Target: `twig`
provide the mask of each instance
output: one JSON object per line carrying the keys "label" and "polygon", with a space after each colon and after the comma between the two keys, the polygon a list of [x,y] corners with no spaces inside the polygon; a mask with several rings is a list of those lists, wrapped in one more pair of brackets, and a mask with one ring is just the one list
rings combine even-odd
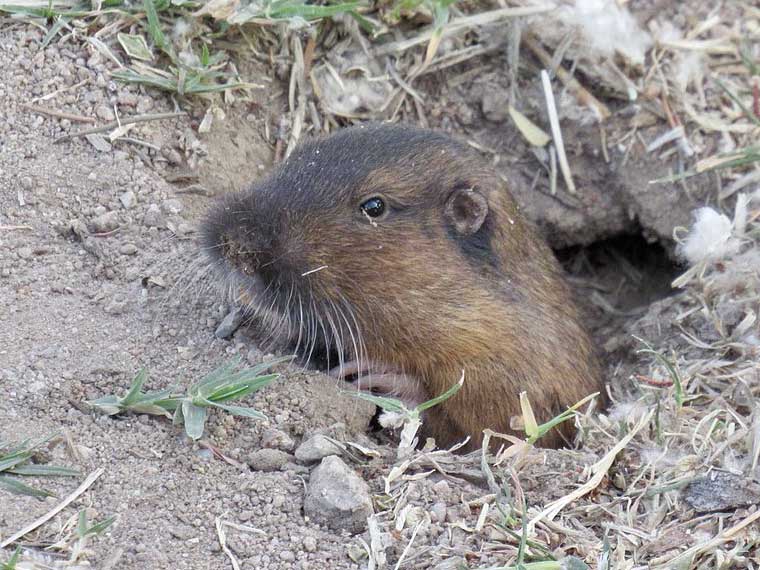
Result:
{"label": "twig", "polygon": [[550,80],[548,72],[545,69],[541,71],[541,77],[544,89],[552,134],[558,157],[559,165],[567,186],[568,191],[572,194],[576,194],[576,190],[565,152],[563,141]]}
{"label": "twig", "polygon": [[54,143],[59,143],[77,137],[98,133],[105,132],[124,125],[175,118],[188,115],[186,112],[173,112],[171,113],[163,113],[139,115],[122,119],[118,121],[114,121],[102,126],[84,130],[62,136],[54,140]]}
{"label": "twig", "polygon": [[73,85],[62,88],[32,100],[32,103],[36,103],[41,101],[45,101],[53,98],[67,91],[73,90],[83,86],[91,81],[90,77],[83,80]]}
{"label": "twig", "polygon": [[30,226],[22,225],[0,225],[0,231],[4,231],[25,230],[30,230],[34,229]]}
{"label": "twig", "polygon": [[98,468],[86,478],[84,482],[72,493],[60,503],[50,511],[25,527],[7,539],[0,543],[0,549],[4,548],[16,541],[49,520],[66,507],[88,489],[104,472],[104,468]]}
{"label": "twig", "polygon": [[393,570],[398,570],[401,564],[406,556],[414,541],[419,530],[422,525],[422,522],[419,522],[414,529],[408,543],[402,552],[402,553]]}
{"label": "twig", "polygon": [[92,123],[97,121],[93,118],[51,109],[47,109],[36,105],[28,104],[22,104],[21,107],[35,113],[49,116],[62,119],[66,119],[77,122]]}
{"label": "twig", "polygon": [[[611,117],[611,113],[606,105],[597,99],[561,66],[557,66],[553,71],[561,82],[576,98],[581,105],[585,105],[593,109],[601,122]],[[523,40],[526,46],[536,55],[543,65],[549,67],[552,61],[552,57],[531,34],[526,33]]]}

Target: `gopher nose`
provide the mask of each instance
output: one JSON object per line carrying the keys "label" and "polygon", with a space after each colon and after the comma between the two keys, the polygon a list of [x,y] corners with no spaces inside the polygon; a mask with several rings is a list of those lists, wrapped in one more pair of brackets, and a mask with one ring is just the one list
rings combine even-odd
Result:
{"label": "gopher nose", "polygon": [[244,274],[251,276],[256,275],[262,263],[258,249],[252,244],[241,242],[233,235],[227,234],[221,236],[221,251],[222,255],[231,265]]}

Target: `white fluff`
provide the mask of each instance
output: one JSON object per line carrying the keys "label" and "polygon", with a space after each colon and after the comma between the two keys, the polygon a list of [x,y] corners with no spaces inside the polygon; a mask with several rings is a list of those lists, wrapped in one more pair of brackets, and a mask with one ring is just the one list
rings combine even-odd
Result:
{"label": "white fluff", "polygon": [[693,265],[703,261],[710,261],[724,258],[736,252],[740,245],[740,241],[733,237],[733,224],[729,218],[709,207],[704,207],[696,210],[696,219],[691,231],[679,248],[680,255]]}
{"label": "white fluff", "polygon": [[641,401],[630,401],[628,402],[620,402],[610,408],[607,415],[611,421],[615,422],[626,421],[624,422],[634,423],[640,419],[649,412],[647,405]]}
{"label": "white fluff", "polygon": [[655,38],[659,42],[671,42],[679,40],[683,38],[683,32],[669,21],[662,22],[652,22],[652,32]]}
{"label": "white fluff", "polygon": [[705,58],[701,52],[693,51],[683,55],[679,58],[675,67],[675,84],[685,93],[689,85],[693,83],[697,84],[701,82],[706,68],[706,62]]}
{"label": "white fluff", "polygon": [[652,39],[648,32],[640,29],[636,21],[627,10],[621,8],[615,0],[577,0],[574,6],[568,6],[557,14],[570,25],[576,26],[582,33],[588,45],[603,56],[610,57],[619,53],[635,64],[640,64],[644,62],[646,52],[652,44]]}
{"label": "white fluff", "polygon": [[191,26],[189,22],[182,18],[178,18],[174,23],[172,33],[174,38],[179,40],[182,39],[189,34],[191,30]]}

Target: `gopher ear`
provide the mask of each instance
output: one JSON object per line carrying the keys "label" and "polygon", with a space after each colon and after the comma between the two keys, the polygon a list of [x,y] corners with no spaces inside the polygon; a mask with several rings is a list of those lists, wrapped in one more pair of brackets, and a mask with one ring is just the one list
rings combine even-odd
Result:
{"label": "gopher ear", "polygon": [[444,212],[445,218],[451,223],[458,233],[465,235],[471,235],[477,232],[485,221],[489,209],[487,200],[483,195],[472,189],[457,189],[452,192],[447,201]]}

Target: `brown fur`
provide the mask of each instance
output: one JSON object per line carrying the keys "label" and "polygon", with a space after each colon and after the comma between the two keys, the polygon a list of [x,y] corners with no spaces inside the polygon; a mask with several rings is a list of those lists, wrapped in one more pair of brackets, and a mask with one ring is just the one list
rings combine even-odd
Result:
{"label": "brown fur", "polygon": [[[369,359],[390,364],[420,382],[430,398],[446,391],[465,373],[464,387],[453,397],[425,413],[424,435],[434,436],[439,445],[451,445],[470,435],[469,450],[480,446],[483,428],[510,433],[510,417],[521,415],[518,394],[525,390],[540,424],[593,392],[602,392],[601,372],[589,338],[552,252],[519,210],[503,181],[473,151],[435,134],[426,140],[426,131],[383,126],[344,135],[344,149],[354,142],[368,154],[387,150],[371,136],[407,141],[402,150],[368,160],[366,170],[337,183],[339,187],[328,191],[319,184],[337,184],[333,170],[320,170],[308,158],[330,159],[336,150],[328,146],[288,161],[280,171],[316,167],[317,173],[291,183],[316,206],[300,206],[301,194],[277,208],[273,202],[274,190],[254,189],[236,197],[226,210],[252,208],[278,212],[276,230],[254,226],[250,219],[237,221],[238,230],[235,222],[218,214],[208,224],[209,245],[236,243],[235,257],[248,250],[253,258],[242,270],[240,261],[228,257],[224,262],[238,266],[239,275],[266,264],[258,257],[265,248],[272,248],[272,259],[298,274],[323,266],[327,268],[295,282],[322,307],[345,302],[352,308]],[[487,248],[462,248],[442,215],[445,195],[462,184],[482,194],[488,201],[487,227],[482,230]],[[357,202],[374,195],[386,196],[399,206],[399,212],[374,225],[353,215]],[[563,442],[559,432],[554,432],[538,442],[554,448]],[[274,282],[281,285],[278,303],[286,293],[284,273],[275,273]],[[268,184],[285,194],[290,189],[277,185],[288,178],[276,175]],[[561,432],[565,438],[573,436],[568,422]],[[265,231],[267,239],[252,236]],[[420,136],[420,144],[407,142]]]}

